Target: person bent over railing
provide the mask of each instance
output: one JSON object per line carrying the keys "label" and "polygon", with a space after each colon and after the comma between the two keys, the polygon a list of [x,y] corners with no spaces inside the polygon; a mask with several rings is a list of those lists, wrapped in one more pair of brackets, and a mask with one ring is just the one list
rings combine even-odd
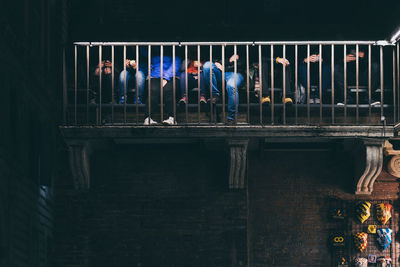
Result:
{"label": "person bent over railing", "polygon": [[[282,79],[283,81],[283,68],[286,68],[285,73],[285,98],[283,99],[283,103],[289,105],[294,104],[292,99],[293,95],[292,88],[292,83],[291,76],[292,78],[290,63],[288,59],[279,57],[273,58],[269,58],[263,57],[262,62],[263,69],[262,78],[262,82],[263,86],[262,91],[262,97],[261,102],[268,105],[271,101],[271,93],[268,89],[270,74],[269,69],[272,59],[276,65],[281,64],[282,68],[275,68],[274,75],[274,81],[276,82],[276,86],[280,86],[283,88]],[[258,72],[255,74],[258,75]]]}
{"label": "person bent over railing", "polygon": [[[93,94],[94,92],[95,96],[91,101],[93,103],[100,103],[100,96],[102,103],[109,103],[113,101],[112,96],[112,62],[108,59],[101,61],[101,63],[96,66],[93,72],[92,80],[92,84],[94,89]],[[100,73],[101,75],[101,95],[100,92]]]}
{"label": "person bent over railing", "polygon": [[[206,91],[204,81],[204,77],[201,72],[199,74],[198,71],[199,64],[201,68],[203,63],[196,60],[193,60],[189,59],[187,63],[188,90],[198,87],[198,81],[200,78],[200,88],[198,88],[200,91],[200,104],[206,104],[206,97],[205,99]],[[185,62],[183,62],[181,69],[180,82],[181,96],[182,96],[180,100],[179,101],[179,105],[183,108],[188,102],[188,97],[186,94],[186,83]]]}
{"label": "person bent over railing", "polygon": [[[242,73],[244,73],[244,65],[238,54],[233,54],[226,60],[225,69],[226,90],[228,95],[228,108],[227,123],[231,124],[235,122],[235,113],[238,108],[239,104],[239,100],[238,91],[244,79]],[[215,104],[219,100],[220,96],[220,88],[222,84],[222,73],[223,67],[220,62],[216,62],[212,63],[208,61],[203,66],[203,74],[206,86],[210,86],[210,73],[211,71],[212,87],[212,98],[210,95],[210,102]],[[236,82],[235,86],[235,79],[234,66],[235,60],[237,65]],[[234,91],[236,86],[236,92]]]}
{"label": "person bent over railing", "polygon": [[[175,71],[173,65],[173,58],[170,56],[163,56],[163,62],[162,85],[164,97],[165,108],[168,118],[165,120],[161,119],[164,125],[175,125],[176,121],[174,117],[173,108],[173,81],[174,71],[176,76],[179,76],[179,69],[181,64],[181,60],[179,57],[175,57]],[[158,123],[150,118],[156,112],[157,108],[160,103],[161,86],[160,82],[161,74],[161,56],[153,56],[151,59],[151,70],[150,77],[151,81],[150,94],[150,99],[146,99],[146,112],[145,114],[146,118],[144,122],[145,125],[152,125]],[[149,107],[150,109],[150,115],[149,112]]]}
{"label": "person bent over railing", "polygon": [[134,98],[133,103],[136,104],[136,98],[138,104],[142,104],[142,100],[145,84],[145,73],[141,70],[137,71],[137,64],[135,60],[126,59],[126,70],[121,71],[118,84],[119,86],[119,103],[122,104],[125,102],[125,97],[126,93],[124,89],[125,89],[125,80],[126,82],[126,89],[127,89],[133,86],[134,87],[138,86],[135,97]]}

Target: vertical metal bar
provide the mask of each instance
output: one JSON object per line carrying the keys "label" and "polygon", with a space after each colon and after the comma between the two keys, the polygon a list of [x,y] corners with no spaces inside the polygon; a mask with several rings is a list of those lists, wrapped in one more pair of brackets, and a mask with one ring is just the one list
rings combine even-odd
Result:
{"label": "vertical metal bar", "polygon": [[[213,116],[214,110],[212,109],[216,109],[216,103],[213,103],[212,85],[212,75],[213,69],[212,52],[212,45],[210,45],[210,73],[209,78],[210,84],[209,82],[210,96],[211,105],[209,106],[213,107],[215,107],[210,110],[211,111],[210,114],[211,122],[213,122]],[[224,79],[224,74],[223,77]],[[224,90],[223,91],[224,93]]]}
{"label": "vertical metal bar", "polygon": [[139,122],[139,115],[138,102],[140,90],[139,89],[139,70],[140,72],[139,63],[140,65],[139,58],[139,47],[140,46],[136,45],[136,95],[135,93],[136,97],[136,124],[140,123]]}
{"label": "vertical metal bar", "polygon": [[262,111],[262,96],[263,98],[262,90],[263,86],[262,79],[262,47],[260,44],[258,48],[259,62],[259,82],[260,86],[259,97],[259,112],[260,122],[261,126],[263,124]]}
{"label": "vertical metal bar", "polygon": [[369,110],[368,115],[369,113],[368,122],[371,122],[371,84],[372,86],[371,79],[371,45],[368,45],[368,96]]}
{"label": "vertical metal bar", "polygon": [[237,81],[237,61],[236,57],[237,53],[237,46],[235,43],[234,48],[234,53],[235,57],[234,64],[234,81],[235,85],[234,87],[234,91],[235,103],[234,101],[235,107],[235,123],[237,123],[237,116],[238,110],[237,105],[238,100]]}
{"label": "vertical metal bar", "polygon": [[[286,67],[287,66],[283,65],[283,93],[282,97],[283,111],[283,124],[286,124],[286,108],[285,104],[286,92]],[[286,59],[286,45],[283,45],[283,59]]]}
{"label": "vertical metal bar", "polygon": [[176,122],[176,72],[175,74],[176,69],[175,52],[175,45],[173,45],[172,48],[173,66],[173,100],[173,109],[174,121],[174,125]]}
{"label": "vertical metal bar", "polygon": [[86,82],[87,86],[86,91],[86,121],[88,125],[89,123],[89,99],[90,81],[90,67],[89,69],[90,63],[90,55],[89,51],[90,47],[88,46],[86,46]]}
{"label": "vertical metal bar", "polygon": [[356,122],[358,125],[359,121],[359,46],[357,43],[356,48]]}
{"label": "vertical metal bar", "polygon": [[115,65],[114,60],[115,62],[114,53],[114,45],[112,45],[111,48],[111,55],[112,71],[112,75],[111,73],[112,79],[112,92],[111,107],[111,121],[112,125],[114,121],[114,89],[114,78],[115,80],[114,73],[114,69]]}
{"label": "vertical metal bar", "polygon": [[189,105],[188,96],[188,68],[187,70],[188,64],[188,49],[186,44],[185,47],[185,80],[185,94],[187,98],[187,102],[185,106],[185,120],[187,124],[188,122],[188,103]]}
{"label": "vertical metal bar", "polygon": [[343,87],[344,93],[344,121],[346,124],[347,120],[347,63],[346,59],[347,55],[347,47],[345,43],[344,48],[344,64],[343,62],[344,66],[344,89]]}
{"label": "vertical metal bar", "polygon": [[151,118],[151,45],[148,45],[148,100],[147,98],[148,106],[148,117]]}
{"label": "vertical metal bar", "polygon": [[384,111],[383,109],[384,101],[383,103],[384,97],[383,93],[384,89],[384,77],[383,60],[383,46],[380,46],[380,82],[381,88],[380,92],[381,94],[380,99],[381,105],[380,103],[381,111],[381,119],[384,115]]}
{"label": "vertical metal bar", "polygon": [[[101,65],[100,65],[99,80],[99,119],[98,123],[100,123],[101,125],[102,119],[102,72]],[[102,61],[102,47],[100,44],[99,49],[99,65]]]}
{"label": "vertical metal bar", "polygon": [[271,46],[271,124],[274,124],[274,60],[274,48],[272,44]]}
{"label": "vertical metal bar", "polygon": [[77,45],[75,45],[74,48],[74,125],[77,125]]}
{"label": "vertical metal bar", "polygon": [[126,47],[124,44],[123,51],[123,56],[124,74],[124,123],[128,122],[127,121],[126,107],[127,101],[127,83],[126,79],[127,75],[126,60]]}
{"label": "vertical metal bar", "polygon": [[310,46],[308,43],[307,48],[307,117],[309,125],[311,123],[310,116],[310,59],[309,61],[310,53]]}
{"label": "vertical metal bar", "polygon": [[298,122],[298,46],[296,43],[295,48],[295,124],[299,123]]}
{"label": "vertical metal bar", "polygon": [[395,126],[396,122],[396,109],[397,111],[396,102],[396,75],[395,70],[396,72],[395,59],[396,55],[395,54],[395,49],[393,46],[393,123]]}
{"label": "vertical metal bar", "polygon": [[164,102],[163,95],[163,80],[164,82],[163,73],[163,45],[160,45],[160,109],[161,107],[160,113],[161,119],[159,120],[163,121],[164,120],[163,111],[163,106]]}
{"label": "vertical metal bar", "polygon": [[319,113],[320,118],[319,122],[321,125],[322,121],[322,46],[323,45],[319,44],[319,59],[318,64],[319,62],[319,99],[320,101],[319,106],[320,104]]}
{"label": "vertical metal bar", "polygon": [[249,47],[250,46],[246,45],[246,84],[247,102],[247,123],[250,124],[250,107],[249,90]]}
{"label": "vertical metal bar", "polygon": [[[334,52],[334,46],[332,43],[331,50],[331,114],[332,124],[336,123],[335,122],[335,108],[334,110],[335,104],[335,99],[334,76],[335,71]],[[322,104],[322,101],[321,102]]]}
{"label": "vertical metal bar", "polygon": [[398,118],[400,121],[400,64],[399,47],[399,43],[397,43],[397,82],[398,98]]}
{"label": "vertical metal bar", "polygon": [[201,85],[200,80],[201,75],[200,70],[200,63],[201,65],[200,56],[200,45],[198,45],[197,48],[197,60],[198,64],[197,69],[197,78],[198,96],[198,122],[200,125],[200,99],[201,95],[200,88]]}
{"label": "vertical metal bar", "polygon": [[225,45],[223,45],[222,48],[222,107],[223,118],[222,120],[224,124],[226,119],[225,101],[225,66]]}

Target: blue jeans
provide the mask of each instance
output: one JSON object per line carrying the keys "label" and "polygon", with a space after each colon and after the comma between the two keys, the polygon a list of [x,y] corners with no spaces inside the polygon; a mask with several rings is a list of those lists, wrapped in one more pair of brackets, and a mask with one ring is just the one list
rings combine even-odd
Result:
{"label": "blue jeans", "polygon": [[[141,99],[143,95],[145,83],[145,76],[143,72],[144,71],[139,70],[136,77],[136,71],[137,70],[130,68],[126,69],[126,87],[128,91],[129,85],[136,87],[136,78],[137,76],[138,78],[138,85],[139,87],[137,91],[136,89],[136,94],[138,93],[138,98]],[[119,76],[119,83],[118,81],[119,89],[119,98],[121,99],[124,95],[125,72],[125,71],[121,71],[121,72]],[[136,101],[136,96],[135,94],[135,99]]]}
{"label": "blue jeans", "polygon": [[[239,101],[238,90],[240,86],[244,79],[241,73],[237,73],[236,78],[236,93],[235,90],[235,72],[225,72],[226,88],[228,96],[228,114],[227,118],[234,120],[235,118],[235,111],[237,107],[238,109]],[[210,85],[210,70],[212,74],[212,94],[218,96],[221,94],[217,86],[221,86],[222,80],[222,72],[217,67],[214,63],[206,62],[203,66],[203,72],[205,84],[209,87]],[[235,105],[235,96],[236,98],[236,108]],[[212,68],[209,67],[212,66]]]}
{"label": "blue jeans", "polygon": [[[323,63],[322,68],[322,94],[325,95],[328,87],[330,85],[331,81],[331,70],[329,65],[324,65]],[[310,86],[313,85],[319,85],[319,64],[318,62],[316,63],[310,63]],[[300,83],[304,86],[302,87],[307,88],[307,64],[305,63],[301,63],[299,67],[299,75]],[[319,90],[318,92],[313,92],[315,93],[310,92],[311,96],[309,97],[313,98],[317,98],[319,94]]]}

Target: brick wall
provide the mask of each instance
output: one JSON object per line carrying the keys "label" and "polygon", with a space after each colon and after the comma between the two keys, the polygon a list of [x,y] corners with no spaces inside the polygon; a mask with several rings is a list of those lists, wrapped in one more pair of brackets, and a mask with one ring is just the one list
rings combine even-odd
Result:
{"label": "brick wall", "polygon": [[57,189],[56,224],[56,266],[109,266],[246,266],[247,260],[246,235],[246,190],[229,191],[227,187],[228,180],[226,155],[222,152],[208,151],[199,145],[162,146],[138,145],[130,147],[119,148],[103,152],[96,152],[91,161],[91,178],[92,188],[87,192],[78,193],[73,190],[68,177],[58,183]]}

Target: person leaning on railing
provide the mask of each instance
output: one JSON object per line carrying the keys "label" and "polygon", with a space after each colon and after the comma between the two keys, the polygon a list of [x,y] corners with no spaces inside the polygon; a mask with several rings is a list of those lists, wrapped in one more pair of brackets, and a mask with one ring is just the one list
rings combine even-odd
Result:
{"label": "person leaning on railing", "polygon": [[[119,92],[119,103],[122,104],[125,102],[125,78],[126,80],[126,89],[133,87],[137,89],[134,98],[133,103],[136,104],[136,98],[138,103],[138,104],[142,104],[142,100],[145,84],[145,72],[142,70],[146,70],[146,63],[142,54],[146,54],[144,50],[140,52],[141,57],[139,71],[137,70],[138,68],[137,61],[132,59],[126,59],[125,63],[126,65],[126,71],[122,70],[119,76],[118,86]],[[138,84],[138,89],[137,87]]]}
{"label": "person leaning on railing", "polygon": [[[245,66],[242,61],[240,55],[241,53],[234,54],[232,53],[225,53],[230,56],[225,59],[225,73],[226,89],[228,96],[228,108],[227,123],[231,124],[235,122],[235,115],[237,108],[238,110],[239,102],[238,90],[244,79],[242,73],[245,73]],[[213,104],[219,101],[220,95],[220,89],[222,85],[222,72],[223,68],[222,64],[218,61],[213,62],[207,61],[203,66],[203,73],[205,84],[209,89],[210,83],[210,73],[211,71],[212,87],[212,98],[211,95],[209,101]],[[236,74],[236,93],[235,90],[235,79],[234,66],[236,60],[237,73]],[[235,104],[235,97],[236,99],[236,107]]]}
{"label": "person leaning on railing", "polygon": [[[279,57],[271,58],[263,57],[262,62],[263,69],[262,78],[262,86],[263,84],[262,93],[262,98],[261,100],[262,104],[269,104],[271,101],[271,93],[268,89],[270,75],[269,68],[272,60],[277,65],[282,65],[282,68],[274,68],[274,75],[275,87],[280,85],[283,89],[283,67],[286,67],[285,74],[285,98],[283,99],[283,103],[289,105],[293,104],[292,96],[293,94],[292,90],[291,69],[290,63],[288,59]],[[258,75],[258,72],[255,73]]]}
{"label": "person leaning on railing", "polygon": [[[342,56],[335,65],[334,77],[335,81],[335,92],[336,100],[338,105],[344,105],[344,62]],[[374,60],[376,59],[371,59],[371,105],[380,105],[379,97],[374,93],[379,86],[379,64]],[[347,70],[347,86],[356,86],[356,49],[351,49],[349,53],[348,52],[346,56]],[[366,56],[363,48],[361,48],[358,55],[359,57],[359,85],[368,86],[368,60]],[[347,99],[346,103],[354,104],[354,99],[352,98],[351,91],[348,87],[346,90],[346,95]]]}
{"label": "person leaning on railing", "polygon": [[[162,83],[164,98],[165,108],[168,118],[165,120],[161,119],[164,125],[175,125],[176,121],[174,117],[173,108],[173,79],[174,71],[177,78],[180,74],[179,71],[181,64],[181,59],[176,56],[175,59],[175,70],[173,67],[173,60],[172,56],[167,56],[163,55],[163,70]],[[151,95],[151,102],[147,97],[146,104],[146,109],[145,116],[144,125],[152,125],[158,123],[150,117],[158,110],[158,106],[160,103],[160,96],[161,86],[160,82],[161,74],[161,56],[152,54],[151,63],[151,71],[150,75],[151,83],[151,88],[149,88]],[[151,114],[148,113],[149,105]]]}
{"label": "person leaning on railing", "polygon": [[198,80],[200,80],[200,104],[206,104],[206,97],[205,99],[206,92],[204,82],[204,77],[202,73],[198,73],[198,66],[202,67],[202,62],[195,60],[188,59],[188,62],[182,62],[180,80],[181,98],[179,101],[179,106],[184,107],[188,102],[188,97],[186,94],[186,76],[185,69],[187,64],[188,89],[188,91],[194,88],[198,87]]}
{"label": "person leaning on railing", "polygon": [[100,97],[99,79],[100,73],[100,68],[101,70],[101,82],[102,80],[101,86],[102,84],[101,93],[102,103],[108,103],[114,101],[112,98],[112,63],[111,61],[106,59],[106,60],[101,61],[101,63],[96,66],[94,71],[93,72],[92,80],[92,84],[94,88],[96,102],[99,102],[98,98]]}
{"label": "person leaning on railing", "polygon": [[[309,61],[310,69],[310,86],[315,85],[319,88],[319,62],[322,61],[322,86],[321,90],[322,92],[322,96],[319,95],[319,91],[318,89],[314,91],[310,90],[310,104],[319,104],[321,99],[328,99],[327,96],[328,95],[327,90],[331,80],[330,78],[331,74],[331,69],[328,60],[323,60],[330,58],[327,56],[321,57],[317,48],[312,48],[309,58],[305,55],[303,59],[299,65],[299,77],[300,83],[303,87],[307,89],[307,64]],[[323,56],[327,54],[326,52],[323,52]]]}

